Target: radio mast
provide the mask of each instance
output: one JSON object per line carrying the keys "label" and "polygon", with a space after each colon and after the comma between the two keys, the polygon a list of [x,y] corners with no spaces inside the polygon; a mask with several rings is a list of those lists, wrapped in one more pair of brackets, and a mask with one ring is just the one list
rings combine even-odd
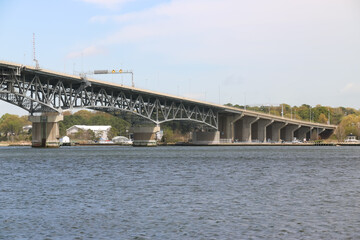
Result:
{"label": "radio mast", "polygon": [[36,58],[35,42],[35,33],[33,33],[33,60],[35,63],[35,68],[37,69],[41,68],[39,66],[38,60]]}

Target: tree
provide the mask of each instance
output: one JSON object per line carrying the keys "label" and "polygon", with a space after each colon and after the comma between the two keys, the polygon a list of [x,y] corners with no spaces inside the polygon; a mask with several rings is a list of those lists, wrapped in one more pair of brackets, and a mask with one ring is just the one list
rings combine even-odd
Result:
{"label": "tree", "polygon": [[343,141],[344,140],[346,135],[345,133],[345,129],[344,127],[339,125],[336,129],[334,135],[335,133],[336,138],[340,141]]}
{"label": "tree", "polygon": [[337,128],[335,134],[337,136],[338,140],[343,141],[346,136],[351,134],[359,136],[360,130],[360,116],[354,115],[356,114],[350,114],[352,115],[345,116],[340,123]]}
{"label": "tree", "polygon": [[0,131],[4,133],[14,134],[18,135],[22,130],[22,127],[25,125],[23,120],[16,115],[6,114],[1,117],[0,130]]}
{"label": "tree", "polygon": [[328,118],[324,115],[326,114],[321,113],[318,118],[318,121],[317,122],[321,123],[325,123],[326,124],[328,120]]}
{"label": "tree", "polygon": [[298,108],[297,113],[303,121],[304,120],[310,120],[310,106],[305,104],[304,104]]}
{"label": "tree", "polygon": [[108,132],[108,133],[107,135],[109,140],[110,140],[115,137],[119,135],[120,135],[117,129],[112,127]]}

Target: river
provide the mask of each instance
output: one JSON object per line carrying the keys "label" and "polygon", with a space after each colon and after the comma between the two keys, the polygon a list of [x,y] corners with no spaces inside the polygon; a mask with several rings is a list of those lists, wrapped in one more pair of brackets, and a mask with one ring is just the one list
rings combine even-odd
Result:
{"label": "river", "polygon": [[105,147],[64,147],[57,149],[35,149],[28,147],[0,147],[0,239],[360,239],[360,147],[166,147],[142,148],[109,146]]}

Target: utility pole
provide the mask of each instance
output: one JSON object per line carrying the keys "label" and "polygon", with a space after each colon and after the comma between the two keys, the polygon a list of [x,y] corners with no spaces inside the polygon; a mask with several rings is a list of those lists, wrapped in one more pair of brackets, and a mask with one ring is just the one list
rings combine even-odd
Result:
{"label": "utility pole", "polygon": [[218,88],[219,100],[219,106],[220,104],[221,95],[220,88],[220,84]]}
{"label": "utility pole", "polygon": [[246,92],[244,92],[244,110],[246,110]]}

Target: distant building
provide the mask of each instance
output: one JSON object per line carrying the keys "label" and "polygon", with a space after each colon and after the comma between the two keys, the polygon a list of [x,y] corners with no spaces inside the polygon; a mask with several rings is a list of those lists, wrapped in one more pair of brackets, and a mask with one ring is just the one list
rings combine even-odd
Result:
{"label": "distant building", "polygon": [[92,130],[95,134],[98,137],[103,140],[108,140],[108,133],[111,128],[111,126],[103,126],[101,125],[97,126],[79,125],[74,125],[66,130],[66,134],[69,135],[77,133],[80,129],[85,131],[90,130]]}
{"label": "distant building", "polygon": [[345,140],[345,142],[358,143],[359,141],[359,139],[358,141],[356,136],[354,136],[351,132],[350,135],[347,136]]}
{"label": "distant building", "polygon": [[31,128],[32,130],[32,125],[26,125],[22,127],[24,133],[25,132],[29,132],[30,130]]}

